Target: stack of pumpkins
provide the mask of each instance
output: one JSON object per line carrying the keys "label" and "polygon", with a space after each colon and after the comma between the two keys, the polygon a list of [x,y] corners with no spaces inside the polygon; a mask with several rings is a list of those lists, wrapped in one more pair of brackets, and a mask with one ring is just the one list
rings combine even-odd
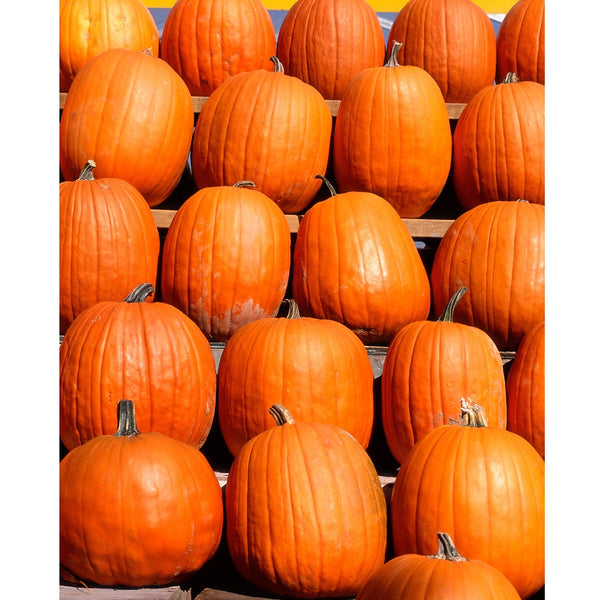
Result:
{"label": "stack of pumpkins", "polygon": [[[241,577],[258,588],[285,597],[432,598],[442,588],[453,597],[528,598],[544,585],[544,0],[517,0],[496,37],[487,15],[470,0],[410,0],[397,14],[386,49],[376,14],[366,0],[298,0],[287,14],[277,39],[268,12],[259,0],[178,0],[169,12],[160,44],[152,16],[140,0],[61,1],[61,90],[67,92],[60,128],[60,366],[60,432],[65,451],[60,470],[61,563],[63,578],[109,586],[151,586],[186,581],[210,560],[223,540]],[[402,218],[420,218],[431,208],[450,178],[463,210],[443,236],[428,272]],[[388,505],[369,451],[376,409],[380,411],[386,443],[400,467]],[[198,189],[182,203],[162,240],[151,211],[172,195],[187,167]],[[213,427],[218,427],[232,459],[224,495],[202,447]],[[366,345],[387,345],[378,404]],[[452,132],[447,103],[466,104]],[[212,341],[226,342],[217,372],[210,345]],[[285,213],[302,215],[296,237],[291,236]],[[500,350],[516,351],[506,378]],[[195,120],[192,95],[207,97]],[[334,122],[329,101],[340,103]]]}

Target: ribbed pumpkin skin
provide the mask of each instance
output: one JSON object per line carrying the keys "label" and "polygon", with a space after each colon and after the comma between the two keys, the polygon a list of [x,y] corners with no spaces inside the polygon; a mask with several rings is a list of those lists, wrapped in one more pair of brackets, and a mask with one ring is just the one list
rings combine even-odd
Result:
{"label": "ribbed pumpkin skin", "polygon": [[170,64],[186,83],[192,95],[208,96],[231,75],[256,69],[273,69],[269,59],[276,51],[276,36],[271,18],[263,3],[259,0],[178,0],[170,9],[165,22],[161,42],[161,57]]}
{"label": "ribbed pumpkin skin", "polygon": [[268,429],[245,444],[233,462],[228,479],[225,498],[228,548],[235,567],[249,582],[276,595],[308,598],[352,596],[375,569],[383,564],[385,555],[387,517],[385,499],[375,468],[363,447],[345,431],[330,424],[298,422]]}
{"label": "ribbed pumpkin skin", "polygon": [[395,555],[412,553],[428,555],[436,552],[435,536],[438,531],[449,533],[463,557],[484,561],[501,571],[513,585],[522,598],[527,598],[542,587],[545,577],[544,564],[545,522],[544,495],[545,487],[544,462],[535,449],[520,436],[502,429],[456,425],[444,425],[433,430],[415,444],[400,468],[392,493],[390,514]]}
{"label": "ribbed pumpkin skin", "polygon": [[59,189],[59,236],[60,332],[64,334],[77,315],[98,302],[111,300],[122,301],[135,286],[145,282],[156,284],[160,243],[158,230],[150,209],[144,198],[131,184],[116,178],[93,178],[61,182]]}
{"label": "ribbed pumpkin skin", "polygon": [[79,72],[71,87],[66,99],[60,125],[60,167],[65,180],[74,180],[85,163],[90,158],[97,162],[96,177],[114,177],[124,179],[136,187],[152,207],[164,201],[178,184],[188,157],[193,131],[194,114],[191,97],[185,83],[165,61],[140,52],[122,49],[111,49],[88,61]]}
{"label": "ribbed pumpkin skin", "polygon": [[397,461],[401,464],[414,444],[433,428],[458,420],[461,415],[461,398],[469,398],[484,408],[490,427],[506,428],[507,418],[505,380],[501,356],[492,339],[481,329],[459,323],[430,321],[418,321],[407,325],[398,332],[390,345],[384,362],[381,383],[382,420],[388,447]]}
{"label": "ribbed pumpkin skin", "polygon": [[402,327],[410,322],[427,318],[430,306],[430,288],[427,273],[407,228],[391,205],[379,196],[365,192],[345,192],[323,200],[310,208],[300,222],[295,245],[292,266],[292,286],[293,296],[303,316],[331,319],[342,323],[354,331],[364,343],[387,344]]}
{"label": "ribbed pumpkin skin", "polygon": [[162,434],[144,432],[132,437],[99,436],[68,453],[60,463],[60,563],[79,579],[107,586],[129,586],[140,587],[166,584],[185,579],[202,567],[216,551],[221,538],[223,523],[223,505],[221,488],[211,467],[202,453],[190,446]]}
{"label": "ribbed pumpkin skin", "polygon": [[335,178],[340,191],[367,191],[384,197],[402,217],[416,218],[422,216],[434,203],[446,183],[450,170],[452,151],[452,138],[447,110],[439,88],[431,76],[418,67],[400,65],[393,67],[383,66],[364,70],[352,80],[340,102],[333,137],[333,159]]}
{"label": "ribbed pumpkin skin", "polygon": [[534,81],[543,85],[545,81],[545,0],[519,0],[511,7],[501,23],[496,39],[497,57],[497,71],[496,80],[500,81],[510,72],[517,73],[521,80]]}
{"label": "ribbed pumpkin skin", "polygon": [[388,36],[388,56],[394,41],[402,43],[398,57],[399,62],[404,65],[412,65],[422,68],[432,75],[439,86],[446,103],[465,103],[484,86],[493,85],[496,67],[496,43],[494,29],[489,17],[483,9],[470,0],[410,0],[399,12],[393,23]]}
{"label": "ribbed pumpkin skin", "polygon": [[241,326],[256,319],[275,316],[284,297],[290,272],[291,242],[289,227],[283,213],[273,201],[257,190],[231,186],[218,186],[200,190],[186,200],[177,212],[167,233],[163,249],[161,280],[161,290],[164,301],[174,305],[195,321],[210,340],[225,341]]}
{"label": "ribbed pumpkin skin", "polygon": [[341,427],[353,435],[365,449],[370,439],[374,415],[373,394],[373,372],[366,349],[357,336],[341,324],[329,319],[295,318],[265,318],[245,325],[233,335],[227,344],[220,359],[218,377],[218,415],[221,433],[232,455],[236,457],[245,441],[275,424],[267,409],[275,402],[284,405],[300,421],[331,423]]}
{"label": "ribbed pumpkin skin", "polygon": [[532,81],[519,81],[512,83],[502,83],[482,89],[467,105],[459,117],[454,134],[453,159],[453,184],[459,202],[467,209],[485,202],[523,199],[533,203],[545,204],[545,89],[543,85]]}
{"label": "ribbed pumpkin skin", "polygon": [[216,399],[216,369],[209,343],[196,324],[174,307],[162,302],[102,302],[83,312],[74,322],[65,335],[60,348],[59,372],[60,380],[60,433],[64,446],[70,450],[95,436],[115,432],[117,425],[116,401],[123,398],[135,398],[138,425],[142,432],[153,431],[168,435],[197,448],[201,447],[209,433],[214,418]]}
{"label": "ribbed pumpkin skin", "polygon": [[192,169],[194,181],[199,188],[222,185],[231,185],[241,180],[250,180],[286,213],[296,213],[306,207],[316,195],[320,185],[315,176],[326,172],[329,155],[332,124],[331,114],[323,97],[311,86],[282,72],[271,72],[261,69],[231,77],[212,93],[198,115],[192,146]]}
{"label": "ribbed pumpkin skin", "polygon": [[439,314],[457,289],[465,285],[469,289],[454,311],[454,321],[478,327],[490,335],[500,350],[515,350],[523,337],[537,322],[545,318],[545,206],[524,202],[487,202],[462,214],[454,221],[444,235],[434,257],[430,278],[435,311]]}
{"label": "ribbed pumpkin skin", "polygon": [[532,328],[520,343],[507,375],[508,429],[520,435],[533,445],[543,458],[545,457],[545,323],[541,322]]}
{"label": "ribbed pumpkin skin", "polygon": [[340,99],[351,79],[364,69],[383,65],[385,58],[385,44],[383,31],[375,11],[366,0],[298,0],[285,15],[278,34],[277,43],[277,55],[289,75],[295,76],[313,86],[327,99]]}
{"label": "ribbed pumpkin skin", "polygon": [[90,59],[106,50],[113,48],[123,48],[136,51],[150,50],[153,56],[159,56],[159,33],[151,13],[141,0],[61,0],[59,10],[59,50],[60,60],[61,92],[68,92],[73,79],[82,66]]}

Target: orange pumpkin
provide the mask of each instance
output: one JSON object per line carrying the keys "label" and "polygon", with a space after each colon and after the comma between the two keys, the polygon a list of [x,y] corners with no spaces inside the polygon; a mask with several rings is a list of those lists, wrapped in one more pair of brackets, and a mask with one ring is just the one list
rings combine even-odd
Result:
{"label": "orange pumpkin", "polygon": [[460,215],[450,226],[442,238],[434,257],[430,277],[434,306],[438,314],[444,309],[453,294],[461,287],[468,287],[468,292],[454,310],[454,321],[478,327],[490,335],[500,350],[515,350],[523,337],[537,322],[544,319],[545,305],[545,210],[543,205],[520,201],[499,201],[482,204]]}
{"label": "orange pumpkin", "polygon": [[60,462],[60,559],[62,567],[75,578],[105,586],[124,586],[141,587],[166,584],[184,580],[203,566],[215,553],[220,542],[223,523],[223,505],[221,487],[211,467],[203,454],[189,445],[162,434],[153,432],[141,432],[137,429],[132,400],[123,400],[118,403],[119,425],[115,435],[100,435],[69,452]]}
{"label": "orange pumpkin", "polygon": [[225,341],[241,326],[256,319],[275,316],[284,297],[290,273],[291,240],[290,231],[285,216],[279,207],[263,193],[243,186],[250,182],[240,182],[233,186],[218,186],[201,189],[186,200],[178,210],[167,232],[163,249],[161,277],[161,290],[164,301],[174,305],[195,321],[210,340]]}
{"label": "orange pumpkin", "polygon": [[447,109],[438,85],[428,73],[419,67],[400,65],[395,58],[400,45],[395,45],[387,65],[363,70],[349,84],[340,102],[333,138],[333,162],[336,181],[340,191],[367,191],[383,197],[396,209],[400,216],[414,218],[422,216],[432,206],[444,187],[450,171],[452,152],[452,137]]}
{"label": "orange pumpkin", "polygon": [[545,457],[545,323],[541,322],[536,325],[524,336],[517,350],[508,372],[507,379],[508,419],[508,429],[520,435],[533,445],[543,458]]}
{"label": "orange pumpkin", "polygon": [[159,234],[149,206],[137,189],[123,179],[104,177],[96,180],[93,173],[96,163],[90,159],[83,168],[77,180],[61,182],[59,190],[59,232],[60,332],[64,334],[75,318],[84,310],[101,301],[120,301],[137,285],[145,282],[156,283],[160,244]]}
{"label": "orange pumpkin", "polygon": [[393,207],[381,197],[367,192],[349,192],[337,194],[333,190],[334,195],[313,205],[300,221],[295,244],[292,265],[292,293],[302,315],[339,321],[351,329],[366,344],[387,344],[400,329],[409,322],[427,318],[430,306],[430,287],[427,273],[410,233]]}
{"label": "orange pumpkin", "polygon": [[510,71],[517,73],[521,80],[534,81],[543,85],[545,81],[545,0],[518,0],[509,10],[502,21],[496,37],[497,61],[496,81],[502,81]]}
{"label": "orange pumpkin", "polygon": [[224,81],[235,74],[256,69],[271,69],[270,57],[276,53],[276,36],[271,18],[263,3],[259,0],[177,0],[170,9],[164,24],[161,41],[161,57],[171,65],[187,84],[192,95],[208,96]]}
{"label": "orange pumpkin", "polygon": [[494,29],[490,19],[482,7],[470,0],[411,0],[405,4],[396,17],[388,34],[388,53],[390,55],[394,41],[402,43],[397,59],[401,64],[417,66],[427,71],[436,80],[447,103],[467,103],[473,95],[482,88],[493,84],[496,67],[496,46]]}
{"label": "orange pumpkin", "polygon": [[251,180],[257,189],[269,197],[286,213],[296,213],[305,208],[316,196],[319,185],[314,176],[325,171],[328,163],[332,125],[332,116],[322,95],[310,85],[284,73],[279,60],[275,59],[276,69],[272,72],[261,69],[232,76],[212,93],[199,113],[192,144],[192,171],[194,180],[199,189],[208,186],[232,185],[241,180]]}
{"label": "orange pumpkin", "polygon": [[467,290],[463,287],[456,292],[437,321],[419,321],[408,324],[397,333],[389,347],[383,366],[381,381],[382,422],[388,447],[400,465],[414,444],[433,428],[459,420],[461,415],[461,398],[470,398],[485,409],[489,426],[506,428],[507,419],[505,379],[501,355],[491,338],[479,328],[453,322],[452,317],[456,304]]}
{"label": "orange pumpkin", "polygon": [[159,32],[150,12],[142,0],[76,0],[61,0],[59,7],[59,48],[61,92],[67,92],[76,74],[88,60],[111,48],[122,48],[138,51],[149,50],[153,56],[159,56]]}
{"label": "orange pumpkin", "polygon": [[245,325],[236,332],[227,343],[220,359],[218,375],[218,416],[221,433],[232,455],[237,455],[244,442],[275,424],[267,411],[273,402],[285,405],[300,421],[331,423],[349,431],[365,449],[370,439],[374,415],[373,394],[373,372],[366,349],[358,337],[340,323],[331,320],[300,317],[293,305],[289,318],[264,318]]}
{"label": "orange pumpkin", "polygon": [[275,404],[270,410],[279,426],[268,429],[249,440],[234,459],[228,477],[225,498],[228,549],[235,567],[247,581],[278,596],[301,598],[345,597],[354,595],[375,569],[383,564],[385,556],[387,515],[385,497],[374,466],[364,448],[347,432],[331,424],[295,421],[285,408]]}
{"label": "orange pumpkin", "polygon": [[395,600],[437,600],[441,598],[473,599],[482,600],[519,600],[520,596],[505,576],[495,568],[481,560],[468,560],[459,554],[448,534],[438,532],[439,547],[437,553],[432,555],[406,554],[393,558],[377,570],[363,586],[356,597],[356,600],[380,600],[391,597]]}
{"label": "orange pumpkin", "polygon": [[88,159],[94,159],[98,166],[96,171],[97,177],[114,177],[123,179],[134,185],[152,207],[158,205],[168,197],[179,182],[188,158],[193,131],[194,115],[191,97],[186,85],[176,72],[163,60],[138,51],[115,48],[104,52],[88,61],[79,71],[66,98],[60,124],[60,166],[64,179],[68,181],[75,179]]}
{"label": "orange pumpkin", "polygon": [[532,81],[521,81],[513,74],[509,74],[501,83],[483,88],[467,104],[457,122],[453,140],[453,181],[455,192],[460,203],[466,210],[484,202],[515,200],[520,199],[539,204],[545,204],[545,89],[543,85]]}
{"label": "orange pumpkin", "polygon": [[401,466],[392,490],[390,514],[395,555],[413,553],[426,555],[435,553],[435,534],[440,531],[447,532],[468,559],[485,561],[503,573],[523,598],[529,597],[543,586],[545,577],[545,464],[538,452],[523,438],[507,430],[486,427],[481,407],[465,403],[465,424],[450,424],[433,429],[416,443]]}
{"label": "orange pumpkin", "polygon": [[198,448],[204,443],[213,422],[216,396],[216,367],[208,341],[193,321],[174,307],[162,302],[144,302],[154,291],[152,285],[144,284],[135,288],[124,301],[100,302],[80,314],[66,333],[60,348],[59,366],[60,388],[60,436],[68,451],[98,435],[107,434],[115,430],[117,425],[115,407],[118,398],[135,398],[139,424],[142,430],[165,434]]}
{"label": "orange pumpkin", "polygon": [[297,0],[284,16],[277,38],[277,55],[287,73],[312,85],[327,99],[340,99],[351,79],[364,69],[383,65],[385,58],[385,44],[383,31],[375,11],[366,0]]}

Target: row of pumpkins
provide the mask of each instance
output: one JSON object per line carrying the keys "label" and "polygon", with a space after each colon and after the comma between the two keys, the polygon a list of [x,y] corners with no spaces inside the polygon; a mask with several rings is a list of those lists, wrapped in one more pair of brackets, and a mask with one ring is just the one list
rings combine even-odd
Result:
{"label": "row of pumpkins", "polygon": [[[60,465],[60,540],[63,577],[105,585],[148,586],[184,581],[204,566],[224,538],[235,567],[247,581],[275,595],[308,598],[358,595],[361,600],[382,598],[396,590],[399,598],[420,599],[453,581],[452,597],[528,598],[544,584],[544,229],[543,176],[523,160],[543,161],[543,68],[530,77],[522,63],[509,65],[523,80],[492,86],[496,67],[470,99],[454,97],[424,69],[394,65],[408,60],[410,19],[418,20],[419,0],[410,1],[402,45],[389,44],[389,65],[363,70],[342,94],[334,129],[325,94],[292,73],[294,61],[261,36],[264,7],[257,2],[178,1],[171,10],[161,41],[162,61],[155,42],[107,49],[70,67],[62,46],[102,19],[65,18],[69,10],[87,3],[64,0],[61,4],[61,82],[68,91],[61,122],[60,249],[60,435],[67,452]],[[187,79],[198,33],[184,29],[199,23],[183,13],[203,7],[215,20],[236,10],[245,34],[215,37],[240,40],[250,56],[263,43],[259,65],[245,72],[228,59],[210,71],[219,82],[200,73],[201,89]],[[422,215],[446,181],[452,160],[457,182],[460,162],[457,140],[472,130],[476,138],[464,142],[465,182],[477,191],[460,196],[465,209],[441,240],[429,275],[401,217]],[[388,446],[400,466],[388,507],[368,450],[374,422],[373,374],[365,344],[389,344],[381,380],[381,415]],[[320,16],[327,39],[341,40],[358,21],[329,10],[366,11],[367,2],[299,1],[289,13],[290,48],[304,21],[312,32],[320,30],[301,11]],[[150,209],[168,197],[180,179],[191,148],[197,191],[180,206],[162,244]],[[224,493],[201,449],[212,427],[218,425],[233,459]],[[499,160],[497,153],[509,138],[512,105],[528,115],[517,119],[522,147]],[[302,212],[325,183],[331,195],[307,209],[293,244],[284,212]],[[335,55],[341,65],[376,48],[360,28],[360,42]],[[468,102],[452,138],[444,102]],[[448,19],[476,12],[471,2],[443,1]],[[195,125],[190,93],[209,96]],[[208,340],[226,341],[218,373]],[[499,349],[517,350],[506,380]],[[518,0],[514,13],[532,15],[539,1]],[[291,279],[292,298],[288,318],[278,315]],[[330,149],[334,159],[336,191],[325,176]],[[402,184],[369,187],[360,182],[393,177]],[[127,2],[106,1],[106,15],[118,3],[123,23]],[[497,198],[487,191],[492,179],[505,185]],[[518,58],[534,56],[531,36]],[[529,125],[538,138],[524,136]]]}

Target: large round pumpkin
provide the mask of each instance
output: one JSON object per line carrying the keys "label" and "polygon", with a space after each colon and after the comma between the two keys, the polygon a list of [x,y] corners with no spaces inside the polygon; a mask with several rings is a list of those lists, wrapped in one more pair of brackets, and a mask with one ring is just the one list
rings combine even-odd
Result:
{"label": "large round pumpkin", "polygon": [[490,565],[480,560],[469,560],[458,553],[451,539],[447,534],[438,532],[439,547],[437,553],[432,555],[406,554],[393,558],[375,571],[356,596],[356,600],[439,600],[443,598],[454,598],[464,600],[519,600],[520,597],[514,587],[502,573]]}
{"label": "large round pumpkin", "polygon": [[508,429],[522,436],[537,449],[541,456],[545,458],[545,322],[540,322],[531,329],[523,338],[517,350],[508,372],[506,385],[508,406]]}
{"label": "large round pumpkin", "polygon": [[230,77],[211,94],[199,113],[192,144],[192,174],[197,187],[232,185],[241,180],[250,180],[286,213],[296,213],[305,208],[317,194],[320,185],[315,176],[326,171],[329,156],[332,125],[332,116],[322,95],[310,85],[283,72],[280,62],[275,58],[276,68],[274,72],[260,69]]}
{"label": "large round pumpkin", "polygon": [[545,84],[545,0],[518,0],[509,10],[502,21],[496,38],[497,60],[497,69],[496,80],[501,81],[510,71],[518,74],[521,80],[535,81],[541,84]]}
{"label": "large round pumpkin", "polygon": [[383,366],[381,384],[382,421],[387,444],[394,457],[401,464],[414,444],[433,428],[459,420],[461,415],[461,398],[470,398],[485,409],[489,426],[506,428],[507,420],[505,378],[501,354],[491,338],[481,329],[453,321],[452,317],[455,305],[467,290],[462,288],[454,294],[438,321],[424,320],[408,324],[397,333],[389,347]]}
{"label": "large round pumpkin", "polygon": [[156,206],[166,199],[178,184],[188,159],[193,131],[194,115],[191,97],[186,85],[176,72],[163,60],[138,51],[117,48],[108,50],[88,61],[78,73],[66,98],[60,124],[60,167],[65,180],[74,180],[87,160],[92,159],[97,163],[96,176],[101,177],[114,177],[126,180],[138,189],[150,206]]}
{"label": "large round pumpkin", "polygon": [[211,467],[203,454],[189,445],[159,433],[137,430],[132,400],[123,400],[112,410],[119,411],[118,428],[114,435],[100,435],[69,452],[60,462],[60,565],[75,578],[105,586],[123,586],[142,587],[167,584],[185,579],[202,567],[215,553],[220,542],[223,524],[223,505],[221,487]]}
{"label": "large round pumpkin", "polygon": [[466,558],[486,561],[505,575],[524,599],[543,587],[545,576],[545,464],[539,453],[523,438],[507,430],[486,427],[479,407],[465,403],[466,424],[450,424],[433,429],[416,443],[401,466],[392,491],[390,513],[395,554],[432,554],[436,551],[435,532],[447,532]]}
{"label": "large round pumpkin", "polygon": [[123,48],[137,51],[150,50],[153,56],[159,56],[159,35],[157,27],[149,10],[142,0],[61,0],[59,7],[59,48],[61,92],[67,92],[75,76],[82,66],[90,59],[106,50],[113,48]]}
{"label": "large round pumpkin", "polygon": [[395,41],[402,43],[397,59],[401,64],[418,66],[429,72],[438,84],[446,103],[467,103],[473,95],[482,88],[494,83],[496,63],[496,46],[494,29],[489,17],[483,9],[471,0],[409,0],[398,13],[390,29],[388,37],[388,55]]}
{"label": "large round pumpkin", "polygon": [[173,304],[195,321],[210,340],[225,341],[241,326],[256,319],[275,316],[284,297],[290,273],[291,235],[285,216],[279,207],[263,193],[244,186],[244,181],[238,185],[203,188],[188,198],[178,210],[167,233],[163,249],[161,277],[161,290],[164,301]]}
{"label": "large round pumpkin", "polygon": [[374,8],[365,0],[297,0],[284,16],[277,38],[277,55],[287,73],[312,85],[327,99],[340,99],[350,80],[362,70],[383,65],[385,58],[385,44],[383,31]]}
{"label": "large round pumpkin", "polygon": [[64,333],[78,314],[98,302],[111,300],[116,301],[122,300],[136,285],[147,282],[156,285],[160,245],[159,234],[149,206],[137,189],[124,180],[108,177],[95,179],[93,173],[96,163],[90,159],[83,168],[77,180],[61,182],[59,189],[59,234],[60,332]]}
{"label": "large round pumpkin", "polygon": [[339,321],[354,331],[364,343],[387,344],[400,329],[409,322],[427,318],[430,307],[430,285],[425,268],[410,233],[395,209],[384,198],[368,192],[347,192],[334,195],[313,205],[299,223],[292,264],[292,292],[302,315]]}
{"label": "large round pumpkin", "polygon": [[235,567],[248,582],[279,597],[320,598],[353,596],[375,569],[383,564],[385,556],[387,517],[385,497],[374,466],[364,448],[348,433],[335,425],[296,421],[282,406],[274,405],[271,410],[279,426],[268,429],[249,440],[234,460],[229,473],[225,497],[228,549]]}
{"label": "large round pumpkin", "polygon": [[542,84],[531,81],[521,81],[513,74],[509,74],[502,82],[482,89],[469,101],[458,119],[453,139],[453,184],[459,202],[467,209],[485,202],[523,199],[533,203],[545,204],[545,88]]}
{"label": "large round pumpkin", "polygon": [[454,311],[454,321],[478,327],[490,335],[500,350],[515,350],[523,337],[537,322],[544,319],[545,305],[545,210],[543,205],[520,201],[497,201],[480,205],[460,215],[450,226],[442,238],[434,257],[430,276],[433,300],[436,312],[440,314],[453,294],[461,287],[466,286],[469,290]]}
{"label": "large round pumpkin", "polygon": [[142,430],[165,434],[198,448],[204,443],[213,422],[216,397],[216,367],[208,341],[193,321],[173,306],[160,302],[143,302],[154,291],[151,285],[145,284],[136,288],[123,302],[99,302],[80,314],[66,333],[60,348],[59,372],[60,382],[60,434],[65,447],[70,450],[96,436],[111,433],[117,428],[116,403],[123,398],[135,398],[138,420]]}
{"label": "large round pumpkin", "polygon": [[244,325],[229,340],[220,359],[218,375],[218,418],[222,435],[232,455],[237,455],[242,445],[252,437],[275,424],[268,411],[273,402],[284,405],[301,421],[330,423],[341,427],[353,435],[365,449],[370,439],[374,415],[373,392],[373,372],[366,349],[357,336],[341,324],[332,320],[301,317],[292,310],[290,318],[264,318]]}
{"label": "large round pumpkin", "polygon": [[387,65],[364,70],[352,79],[340,102],[333,138],[333,162],[336,181],[340,191],[367,191],[384,197],[402,217],[420,218],[432,206],[444,187],[450,171],[452,152],[452,137],[447,109],[439,87],[431,76],[421,68],[413,66],[403,66],[395,59],[399,44],[395,44]]}
{"label": "large round pumpkin", "polygon": [[170,64],[186,83],[192,95],[208,96],[231,75],[256,69],[271,69],[270,57],[276,53],[276,38],[272,20],[263,3],[259,0],[177,0],[170,9],[164,24],[161,41],[161,57]]}

